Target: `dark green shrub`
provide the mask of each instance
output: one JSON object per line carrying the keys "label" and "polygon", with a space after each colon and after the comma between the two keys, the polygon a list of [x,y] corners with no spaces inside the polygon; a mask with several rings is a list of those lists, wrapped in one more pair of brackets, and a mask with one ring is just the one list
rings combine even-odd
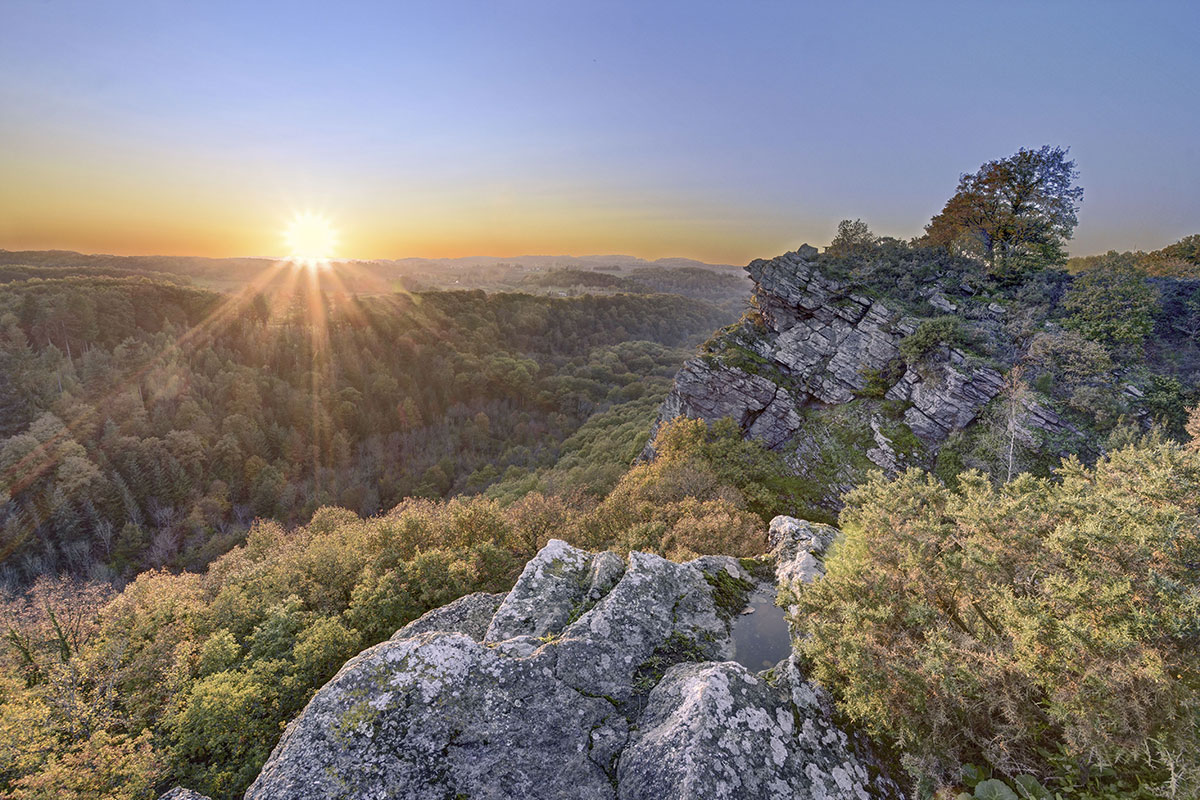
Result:
{"label": "dark green shrub", "polygon": [[900,351],[906,363],[911,366],[922,360],[928,354],[942,346],[954,346],[966,343],[968,338],[961,319],[955,316],[943,316],[922,321],[914,333],[902,340],[899,346]]}
{"label": "dark green shrub", "polygon": [[1135,352],[1140,350],[1143,340],[1152,331],[1157,293],[1132,255],[1109,252],[1097,266],[1077,277],[1063,299],[1063,307],[1071,314],[1065,322],[1068,326],[1090,339],[1112,347]]}
{"label": "dark green shrub", "polygon": [[1177,438],[1184,438],[1189,407],[1200,397],[1200,391],[1195,387],[1188,388],[1174,376],[1151,375],[1145,389],[1144,404],[1153,419],[1165,429],[1168,434]]}

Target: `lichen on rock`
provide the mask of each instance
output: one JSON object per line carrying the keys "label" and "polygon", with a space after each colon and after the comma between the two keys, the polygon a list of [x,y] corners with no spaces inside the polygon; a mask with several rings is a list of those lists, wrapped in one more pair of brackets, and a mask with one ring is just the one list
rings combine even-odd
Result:
{"label": "lichen on rock", "polygon": [[[745,798],[860,798],[896,796],[893,784],[868,778],[868,760],[836,726],[826,697],[804,680],[792,657],[757,675],[731,660],[731,624],[713,595],[722,580],[761,587],[765,571],[757,564],[713,555],[680,565],[648,553],[631,553],[628,562],[612,553],[592,554],[553,539],[528,565],[479,638],[478,614],[498,596],[469,596],[404,628],[394,637],[352,658],[290,725],[246,797],[254,800],[304,798]],[[833,530],[782,517],[772,523],[773,562],[778,579],[804,581],[820,573],[809,561],[827,546]],[[431,630],[440,621],[453,631]]]}

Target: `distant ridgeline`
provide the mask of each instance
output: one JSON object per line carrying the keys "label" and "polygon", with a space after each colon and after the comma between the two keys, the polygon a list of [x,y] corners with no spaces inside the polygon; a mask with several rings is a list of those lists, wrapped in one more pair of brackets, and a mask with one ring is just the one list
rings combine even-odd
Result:
{"label": "distant ridgeline", "polygon": [[[556,298],[479,291],[361,296],[315,292],[305,275],[283,270],[276,281],[231,295],[200,289],[177,277],[135,273],[120,266],[0,266],[0,583],[61,571],[107,579],[158,566],[199,567],[240,540],[254,517],[301,523],[320,505],[337,504],[365,515],[387,510],[409,496],[436,498],[482,490],[502,479],[534,478],[574,447],[587,449],[605,468],[588,473],[603,493],[627,469],[685,351],[734,315],[705,302],[674,295],[651,294]],[[564,444],[590,420],[588,440]]]}
{"label": "distant ridgeline", "polygon": [[[678,258],[664,258],[651,261],[625,255],[593,256],[523,256],[510,258],[478,257],[430,259],[420,258],[332,261],[329,269],[318,270],[313,277],[329,293],[389,294],[396,290],[475,289],[566,295],[594,293],[676,294],[706,301],[740,314],[750,289],[749,282],[737,267]],[[60,278],[69,275],[140,275],[177,282],[191,282],[224,290],[248,284],[283,263],[270,258],[215,258],[176,256],[136,256],[88,255],[70,251],[0,251],[0,283],[40,276],[29,269],[53,269]]]}
{"label": "distant ridgeline", "polygon": [[[1169,437],[1182,438],[1188,408],[1200,401],[1200,278],[1146,276],[1142,254],[1111,254],[1091,259],[1076,277],[1054,268],[998,279],[989,275],[980,261],[884,238],[836,255],[807,246],[770,260],[756,260],[746,268],[755,285],[751,310],[736,324],[716,333],[679,373],[654,428],[679,415],[713,421],[732,417],[744,434],[783,454],[799,481],[802,516],[827,520],[837,510],[843,491],[861,482],[872,468],[895,472],[911,465],[928,468],[952,485],[962,469],[978,468],[1001,480],[1026,471],[1044,475],[1067,454],[1087,460],[1155,427]],[[642,455],[654,456],[653,440]]]}

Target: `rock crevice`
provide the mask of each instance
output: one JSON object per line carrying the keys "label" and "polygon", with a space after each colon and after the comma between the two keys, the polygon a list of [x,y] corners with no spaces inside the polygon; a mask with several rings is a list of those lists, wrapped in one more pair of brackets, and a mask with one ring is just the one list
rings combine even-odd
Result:
{"label": "rock crevice", "polygon": [[[912,464],[931,467],[939,450],[951,436],[972,426],[1004,389],[1004,376],[994,363],[952,343],[933,346],[917,359],[900,344],[919,330],[921,319],[907,314],[899,301],[871,297],[864,288],[823,272],[816,249],[807,245],[773,259],[754,261],[745,268],[754,282],[753,310],[738,324],[713,338],[700,355],[683,365],[658,415],[642,457],[654,459],[654,436],[662,425],[679,416],[711,421],[732,417],[746,437],[760,439],[771,450],[785,451],[796,474],[810,479],[824,461],[844,464],[839,475],[825,477],[829,492],[816,503],[836,511],[840,490],[857,482],[871,466],[894,472]],[[927,292],[930,305],[940,313],[956,313],[975,339],[994,337],[999,312],[989,311],[983,319],[970,318],[934,286]],[[1049,436],[1079,433],[1042,405],[1026,412],[1027,427]],[[822,427],[860,427],[857,443],[834,453]],[[890,420],[887,431],[880,426],[885,417]],[[897,432],[906,446],[897,447]]]}

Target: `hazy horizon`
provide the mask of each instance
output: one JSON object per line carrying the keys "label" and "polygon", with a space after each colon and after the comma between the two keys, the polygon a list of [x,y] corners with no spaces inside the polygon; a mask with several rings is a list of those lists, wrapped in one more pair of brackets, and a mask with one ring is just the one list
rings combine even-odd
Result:
{"label": "hazy horizon", "polygon": [[[407,255],[372,258],[333,257],[329,259],[330,263],[428,261],[469,261],[473,260],[492,261],[515,260],[566,259],[578,261],[600,261],[614,259],[651,263],[666,261],[688,261],[715,267],[741,267],[745,264],[704,261],[683,256],[664,256],[656,258],[647,258],[628,253],[523,253],[499,254],[474,253],[456,256],[437,256]],[[279,262],[293,260],[290,255],[267,255],[235,254],[225,256],[210,256],[191,253],[165,253],[157,252],[135,253],[90,253],[63,247],[13,249],[0,246],[0,253],[41,253],[62,252],[85,257],[147,259],[161,258],[166,259],[202,259],[219,261],[256,260]],[[810,244],[821,247],[815,243],[805,242],[799,244]]]}

